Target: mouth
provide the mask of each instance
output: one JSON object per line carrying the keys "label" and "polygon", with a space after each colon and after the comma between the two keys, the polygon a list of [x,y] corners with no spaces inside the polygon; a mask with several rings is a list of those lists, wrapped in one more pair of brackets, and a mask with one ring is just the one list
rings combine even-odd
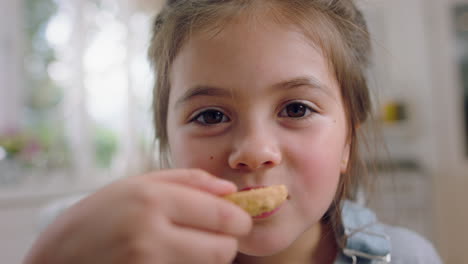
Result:
{"label": "mouth", "polygon": [[251,187],[246,187],[239,190],[239,192],[246,191],[250,190],[255,189],[265,188],[267,186],[253,186]]}
{"label": "mouth", "polygon": [[283,202],[282,204],[277,207],[274,209],[268,212],[265,212],[259,215],[251,217],[255,220],[261,219],[265,219],[273,215],[281,209],[284,204]]}

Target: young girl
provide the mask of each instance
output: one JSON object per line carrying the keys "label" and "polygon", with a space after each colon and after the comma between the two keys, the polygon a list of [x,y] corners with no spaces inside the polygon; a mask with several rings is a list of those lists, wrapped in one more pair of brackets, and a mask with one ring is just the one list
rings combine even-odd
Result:
{"label": "young girl", "polygon": [[[171,168],[117,181],[84,199],[66,211],[42,234],[29,253],[24,263],[101,263],[154,263],[158,264],[187,263],[219,264],[276,263],[390,263],[441,263],[431,244],[411,231],[379,224],[372,212],[351,202],[364,178],[358,153],[358,130],[369,114],[370,104],[364,72],[369,61],[370,41],[364,19],[351,0],[171,0],[156,19],[150,51],[150,58],[156,70],[157,80],[154,91],[154,116],[165,166]],[[232,192],[278,184],[287,185],[290,197],[279,209],[254,218],[221,197]]]}

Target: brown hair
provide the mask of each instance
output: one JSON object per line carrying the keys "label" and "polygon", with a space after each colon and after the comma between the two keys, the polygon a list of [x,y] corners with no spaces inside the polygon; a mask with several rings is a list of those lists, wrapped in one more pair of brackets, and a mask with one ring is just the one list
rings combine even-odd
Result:
{"label": "brown hair", "polygon": [[[348,122],[348,136],[351,143],[349,164],[347,173],[341,176],[340,182],[335,198],[335,203],[347,198],[354,199],[359,186],[364,182],[367,174],[363,172],[365,166],[359,156],[358,148],[359,126],[366,121],[371,110],[371,105],[365,75],[365,71],[369,63],[370,51],[370,40],[366,24],[362,15],[351,0],[196,0],[180,0],[168,2],[155,20],[149,55],[150,60],[154,67],[157,78],[154,89],[154,118],[156,129],[156,136],[159,140],[161,157],[165,157],[168,147],[168,139],[166,127],[170,89],[169,72],[172,63],[181,48],[191,34],[204,30],[222,30],[224,25],[237,16],[246,14],[253,16],[265,14],[277,23],[297,26],[326,57],[340,87]],[[331,206],[339,209],[339,202]],[[257,11],[268,11],[261,13]]]}

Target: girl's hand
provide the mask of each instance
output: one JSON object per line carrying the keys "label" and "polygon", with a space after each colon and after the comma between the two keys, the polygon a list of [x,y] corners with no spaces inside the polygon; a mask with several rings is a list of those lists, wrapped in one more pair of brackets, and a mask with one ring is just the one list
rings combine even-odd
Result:
{"label": "girl's hand", "polygon": [[41,236],[31,250],[25,261],[26,264],[45,263],[52,264],[97,263],[102,264],[111,263],[156,264],[183,263],[226,264],[233,260],[237,251],[237,238],[247,234],[252,226],[251,217],[241,209],[219,197],[237,190],[232,183],[218,179],[208,173],[198,170],[168,170],[155,172],[147,175],[127,178],[116,182],[100,190],[69,209],[54,222]]}

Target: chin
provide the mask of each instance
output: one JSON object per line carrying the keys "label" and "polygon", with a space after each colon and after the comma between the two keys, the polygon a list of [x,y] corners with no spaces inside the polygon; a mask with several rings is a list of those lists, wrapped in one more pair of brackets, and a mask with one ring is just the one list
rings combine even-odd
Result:
{"label": "chin", "polygon": [[268,231],[267,227],[265,231],[263,227],[255,227],[252,232],[248,236],[244,237],[239,240],[239,252],[246,255],[260,257],[265,256],[269,256],[277,254],[289,247],[295,239],[293,235],[294,231],[288,232],[284,232],[272,231]]}

